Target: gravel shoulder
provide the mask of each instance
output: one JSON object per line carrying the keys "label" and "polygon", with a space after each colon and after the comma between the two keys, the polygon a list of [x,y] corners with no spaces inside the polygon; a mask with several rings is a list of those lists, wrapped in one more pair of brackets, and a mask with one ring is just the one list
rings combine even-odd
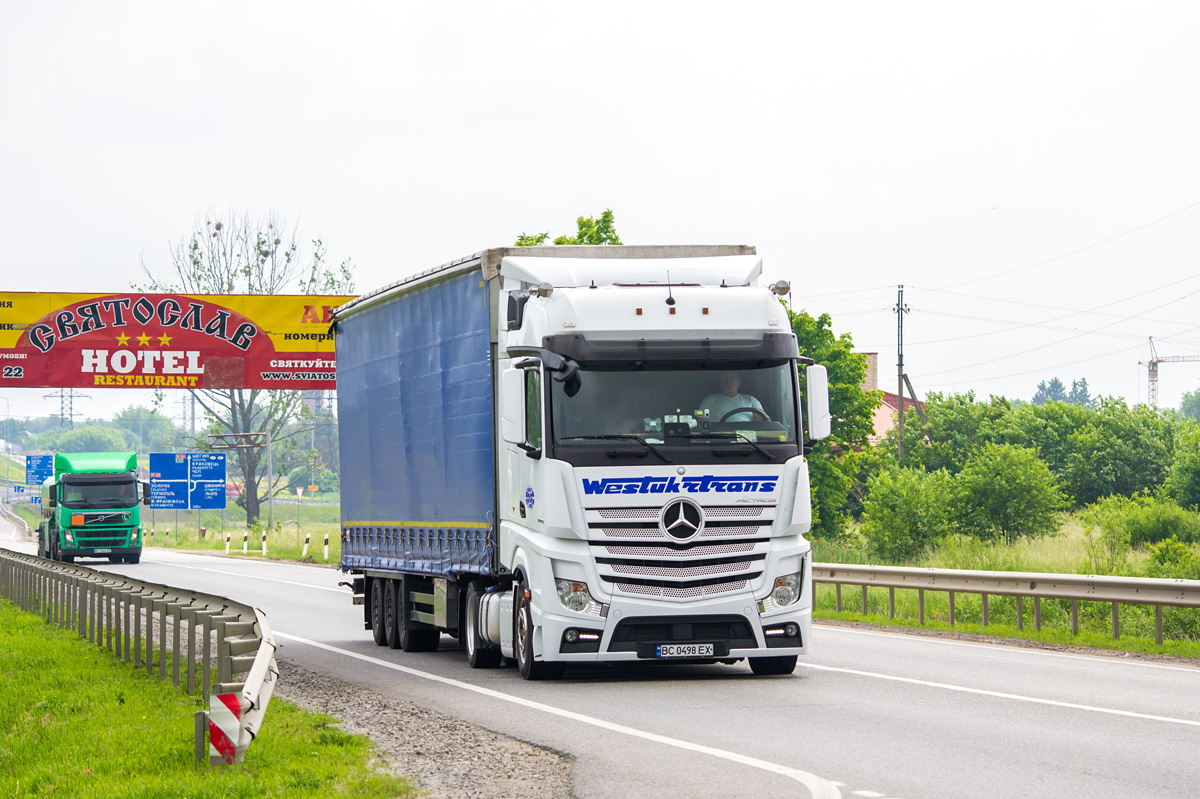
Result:
{"label": "gravel shoulder", "polygon": [[441,799],[527,799],[531,796],[550,799],[571,799],[572,758],[568,755],[521,741],[434,711],[376,693],[328,675],[314,673],[286,660],[278,659],[280,674],[276,694],[305,709],[336,717],[345,732],[367,735],[376,745],[378,755],[389,771],[411,778],[431,796]]}

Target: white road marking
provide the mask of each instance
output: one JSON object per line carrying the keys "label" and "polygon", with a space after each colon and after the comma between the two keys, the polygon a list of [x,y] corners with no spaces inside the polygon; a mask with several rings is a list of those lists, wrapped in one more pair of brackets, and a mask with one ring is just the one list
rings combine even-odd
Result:
{"label": "white road marking", "polygon": [[971,648],[996,650],[1000,646],[1006,650],[1026,654],[1071,659],[1173,671],[1181,671],[1195,674],[1200,671],[1197,667],[1151,662],[1134,658],[1128,659],[1098,655],[1088,655],[1012,645],[1005,640],[997,639],[995,643],[984,643],[940,638],[936,637],[878,630],[863,630],[823,624],[814,620],[815,625],[821,626],[823,632],[882,637],[894,639],[900,638],[924,643]]}
{"label": "white road marking", "polygon": [[848,674],[893,682],[897,682],[945,690],[1024,702],[1112,715],[1191,726],[1200,727],[1200,721],[1161,716],[1061,701],[935,682],[899,676],[800,662],[797,668]]}
{"label": "white road marking", "polygon": [[348,595],[346,590],[342,588],[333,588],[257,575],[233,572],[203,567],[185,565],[173,562],[153,560],[149,561],[143,560],[143,562],[214,573],[242,578],[275,582],[319,590],[331,591],[344,595]]}
{"label": "white road marking", "polygon": [[326,644],[275,631],[274,636],[356,659],[367,663],[447,685],[610,731],[643,739],[689,751],[716,757],[790,778],[804,785],[814,799],[840,799],[841,793],[833,783],[808,772],[731,752],[653,733],[622,725],[467,683],[433,674]]}

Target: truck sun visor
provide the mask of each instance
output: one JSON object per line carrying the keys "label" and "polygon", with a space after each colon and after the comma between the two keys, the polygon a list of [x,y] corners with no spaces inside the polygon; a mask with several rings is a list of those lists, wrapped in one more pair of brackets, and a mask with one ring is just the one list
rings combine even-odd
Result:
{"label": "truck sun visor", "polygon": [[603,340],[589,339],[581,334],[562,334],[543,337],[544,348],[577,362],[643,360],[719,361],[733,360],[744,361],[790,359],[800,358],[795,337],[792,333],[764,333],[760,339],[715,339]]}

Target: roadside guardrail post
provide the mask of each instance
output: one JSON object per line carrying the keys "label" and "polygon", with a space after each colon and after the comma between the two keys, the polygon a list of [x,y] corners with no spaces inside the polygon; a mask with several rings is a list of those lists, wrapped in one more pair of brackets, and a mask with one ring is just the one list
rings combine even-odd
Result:
{"label": "roadside guardrail post", "polygon": [[1112,631],[1114,640],[1119,640],[1120,636],[1119,605],[1117,601],[1112,601]]}

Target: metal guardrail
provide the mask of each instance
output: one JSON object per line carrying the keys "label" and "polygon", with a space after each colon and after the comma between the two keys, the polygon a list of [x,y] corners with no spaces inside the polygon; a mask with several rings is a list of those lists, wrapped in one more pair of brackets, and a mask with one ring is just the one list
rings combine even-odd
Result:
{"label": "metal guardrail", "polygon": [[867,615],[867,593],[869,588],[888,588],[889,617],[895,617],[895,589],[917,590],[919,622],[925,624],[925,591],[947,592],[949,600],[949,624],[955,625],[955,593],[979,594],[982,599],[982,625],[989,624],[988,597],[992,595],[1016,597],[1018,604],[1017,621],[1018,629],[1024,629],[1024,598],[1033,598],[1035,629],[1040,631],[1042,622],[1041,599],[1068,599],[1071,604],[1071,633],[1079,634],[1079,601],[1111,603],[1112,631],[1114,640],[1120,637],[1120,604],[1155,606],[1156,640],[1160,646],[1163,641],[1162,607],[1166,606],[1200,608],[1200,580],[1091,576],[1066,574],[956,570],[870,565],[813,563],[813,584],[833,584],[836,588],[836,605],[839,613],[843,609],[841,586],[858,584],[862,591],[862,614]]}
{"label": "metal guardrail", "polygon": [[78,632],[79,636],[139,668],[158,672],[158,681],[164,681],[170,669],[172,682],[192,695],[198,688],[214,713],[236,716],[236,727],[218,729],[205,710],[197,713],[196,759],[203,760],[204,727],[210,729],[210,764],[239,762],[261,725],[279,673],[274,660],[275,643],[263,611],[223,597],[188,591],[0,549],[0,594],[24,610],[42,616],[49,623]]}

